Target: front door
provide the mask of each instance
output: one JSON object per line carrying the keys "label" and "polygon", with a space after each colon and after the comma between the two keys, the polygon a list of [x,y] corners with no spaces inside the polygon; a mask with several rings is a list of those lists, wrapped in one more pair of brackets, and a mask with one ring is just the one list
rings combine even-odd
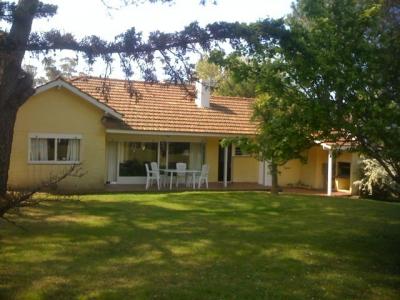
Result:
{"label": "front door", "polygon": [[[224,179],[224,148],[219,145],[218,165],[218,181],[223,181]],[[230,145],[228,148],[228,154],[227,173],[227,180],[228,182],[231,181],[231,168],[232,152],[232,148]]]}

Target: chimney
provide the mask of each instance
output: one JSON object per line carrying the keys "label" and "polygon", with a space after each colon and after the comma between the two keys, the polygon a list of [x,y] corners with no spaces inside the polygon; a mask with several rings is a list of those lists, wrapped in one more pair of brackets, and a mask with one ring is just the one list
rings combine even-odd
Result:
{"label": "chimney", "polygon": [[211,81],[209,80],[205,80],[199,79],[201,80],[197,81],[195,85],[196,89],[196,97],[195,102],[197,106],[198,107],[205,108],[209,108],[210,106],[211,85]]}

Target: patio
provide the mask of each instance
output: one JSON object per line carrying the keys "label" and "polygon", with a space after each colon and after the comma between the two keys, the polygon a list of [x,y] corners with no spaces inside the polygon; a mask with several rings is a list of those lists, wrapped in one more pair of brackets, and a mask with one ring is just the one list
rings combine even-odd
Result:
{"label": "patio", "polygon": [[[106,192],[165,192],[188,191],[268,191],[271,189],[260,184],[252,183],[229,183],[227,187],[224,187],[224,182],[209,182],[209,188],[207,189],[203,186],[202,188],[193,190],[193,187],[179,186],[177,189],[174,184],[172,190],[169,189],[169,185],[160,188],[160,190],[157,189],[156,185],[152,185],[148,190],[145,189],[145,185],[139,184],[109,184],[105,186]],[[327,196],[326,190],[318,189],[294,188],[285,187],[281,189],[283,193],[305,195],[310,195]],[[332,191],[332,196],[337,197],[341,197],[352,196],[349,192]]]}

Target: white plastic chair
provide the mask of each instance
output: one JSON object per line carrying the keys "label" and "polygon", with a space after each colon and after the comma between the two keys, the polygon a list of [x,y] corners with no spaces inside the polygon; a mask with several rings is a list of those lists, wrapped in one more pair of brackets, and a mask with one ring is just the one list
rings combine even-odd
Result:
{"label": "white plastic chair", "polygon": [[203,180],[204,184],[205,183],[207,190],[208,188],[208,178],[209,168],[207,164],[203,164],[202,167],[198,183],[198,188],[200,188]]}
{"label": "white plastic chair", "polygon": [[155,174],[159,174],[157,176],[159,177],[160,185],[163,186],[165,185],[165,179],[164,177],[166,176],[162,176],[160,170],[159,166],[157,162],[151,162],[150,165],[151,171],[155,172]]}
{"label": "white plastic chair", "polygon": [[151,185],[153,181],[157,183],[157,188],[160,189],[160,174],[159,170],[157,171],[150,170],[148,165],[149,164],[145,163],[146,173],[146,189],[147,191],[150,185]]}
{"label": "white plastic chair", "polygon": [[158,163],[156,162],[152,162],[150,163],[151,171],[155,171],[155,172],[159,171]]}
{"label": "white plastic chair", "polygon": [[186,163],[176,163],[177,174],[176,179],[176,187],[178,187],[179,183],[180,180],[181,182],[183,178],[183,180],[184,185],[186,182],[186,172],[187,167]]}

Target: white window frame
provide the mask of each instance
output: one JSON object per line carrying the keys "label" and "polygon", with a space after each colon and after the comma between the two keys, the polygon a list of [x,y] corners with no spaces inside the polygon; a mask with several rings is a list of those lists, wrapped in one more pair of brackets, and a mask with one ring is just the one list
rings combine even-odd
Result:
{"label": "white window frame", "polygon": [[[30,133],[28,136],[28,163],[31,164],[43,164],[64,165],[79,164],[81,163],[82,145],[82,135],[80,134],[66,134],[46,133]],[[50,139],[55,139],[55,160],[41,161],[31,160],[31,140],[35,138]],[[77,161],[61,161],[57,160],[57,140],[60,139],[79,139],[79,160]]]}

